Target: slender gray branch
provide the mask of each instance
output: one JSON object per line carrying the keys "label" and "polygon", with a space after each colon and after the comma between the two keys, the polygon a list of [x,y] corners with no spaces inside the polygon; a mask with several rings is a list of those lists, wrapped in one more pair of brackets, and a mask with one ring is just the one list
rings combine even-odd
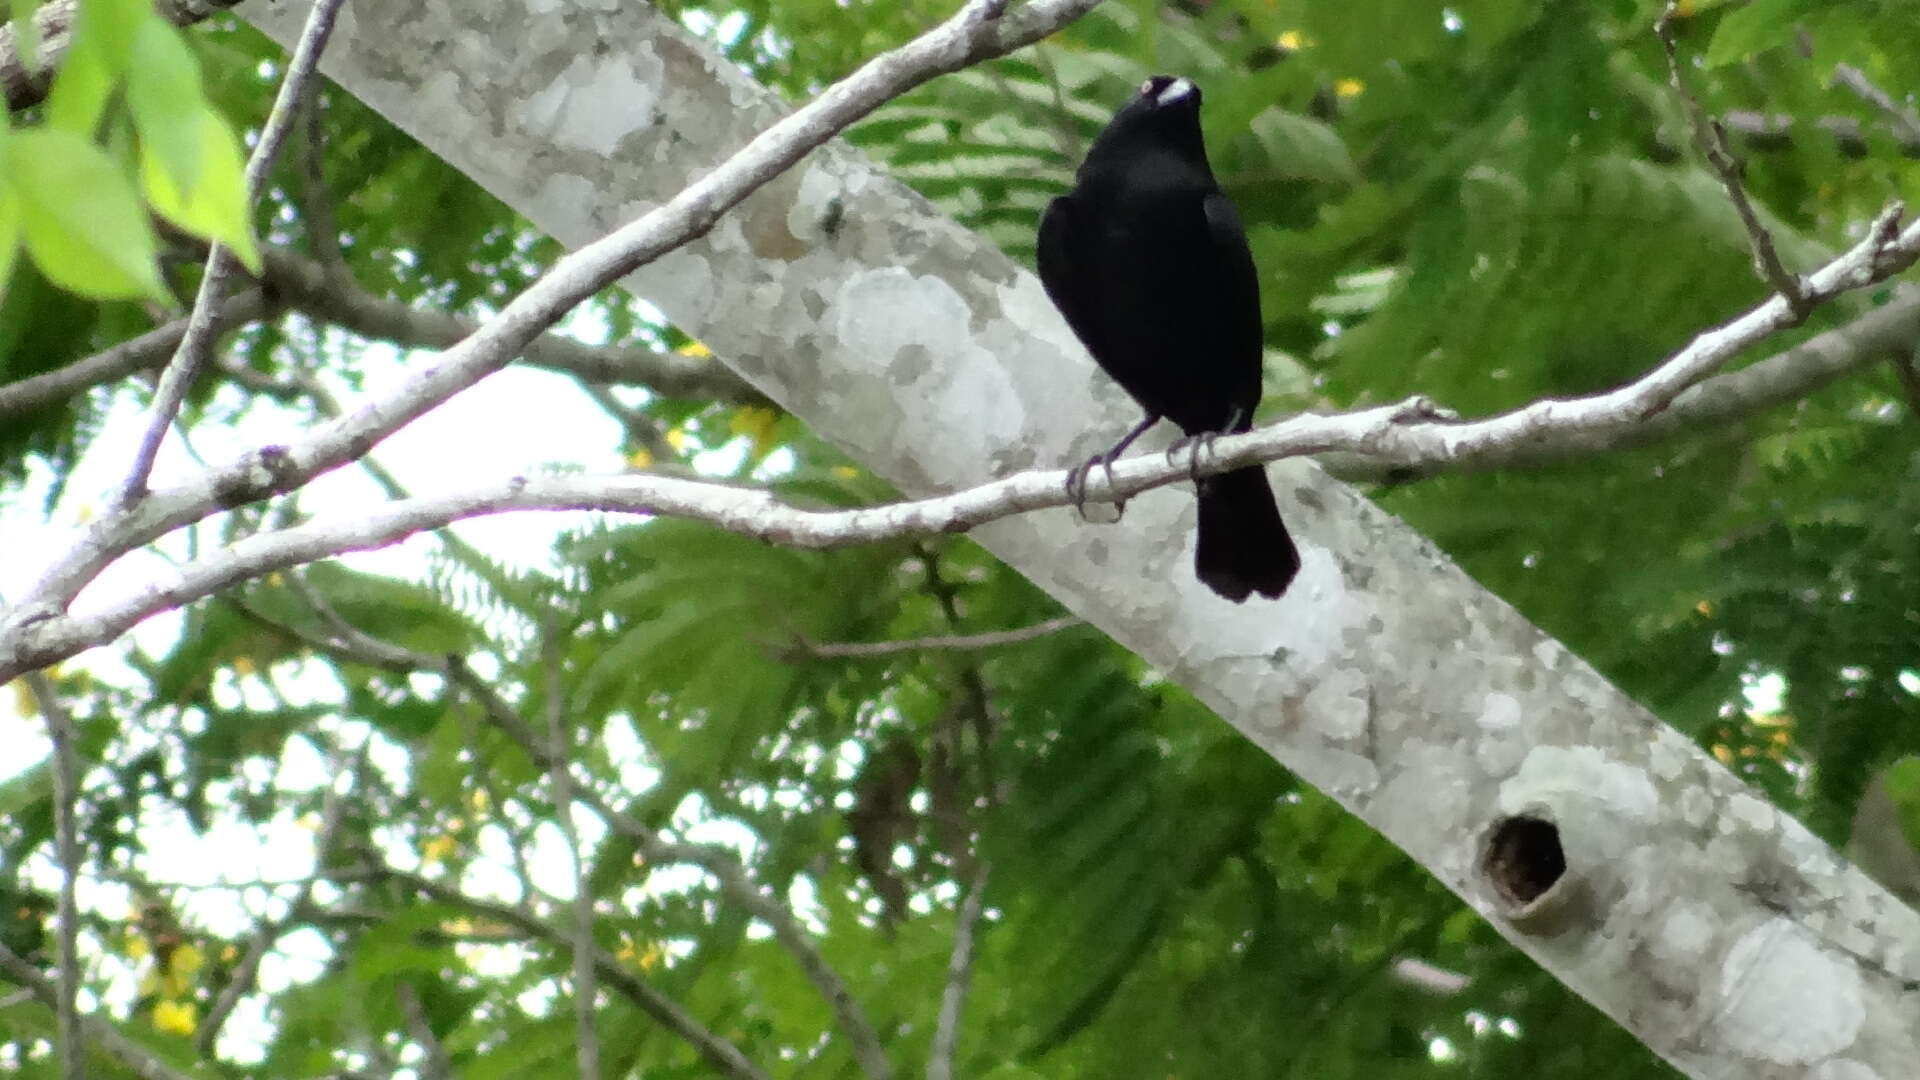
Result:
{"label": "slender gray branch", "polygon": [[[638,474],[513,476],[427,496],[398,500],[342,518],[310,521],[237,541],[217,554],[183,564],[173,576],[74,616],[23,604],[0,622],[0,680],[110,640],[147,616],[199,599],[260,574],[352,551],[373,549],[463,519],[512,510],[591,510],[691,518],[783,545],[823,548],[965,531],[1009,515],[1067,505],[1063,471],[1034,469],[948,495],[853,510],[820,511],[789,506],[763,491],[675,477]],[[1631,439],[1638,427],[1670,409],[1681,396],[1753,343],[1801,321],[1785,297],[1776,294],[1742,316],[1702,334],[1640,379],[1622,388],[1577,399],[1548,399],[1484,420],[1462,423],[1440,414],[1425,398],[1333,416],[1305,414],[1257,431],[1218,439],[1203,474],[1287,457],[1345,451],[1399,467],[1453,466],[1465,461],[1497,459],[1545,444],[1568,442],[1602,447]],[[1898,230],[1898,206],[1878,217],[1859,244],[1807,277],[1805,295],[1813,303],[1883,280],[1920,258],[1920,222]],[[1189,477],[1188,466],[1150,452],[1115,464],[1113,484],[1095,484],[1090,497],[1099,502],[1122,499]]]}
{"label": "slender gray branch", "polygon": [[631,224],[568,255],[476,332],[442,354],[441,360],[389,394],[288,444],[262,446],[227,465],[104,515],[42,575],[17,608],[0,621],[0,650],[9,652],[10,627],[54,617],[108,564],[140,545],[215,512],[292,490],[319,474],[365,454],[376,443],[510,361],[563,314],[601,288],[710,229],[719,216],[880,104],[937,76],[1010,51],[1049,34],[1094,6],[1098,0],[1032,0],[1002,18],[1005,0],[973,0],[956,15],[910,43],[878,57],[758,135],[728,159]]}
{"label": "slender gray branch", "polygon": [[456,1074],[444,1046],[434,1033],[424,1008],[412,983],[401,979],[395,989],[406,1019],[409,1035],[423,1048],[425,1059],[421,1066],[421,1076],[427,1080],[453,1080]]}
{"label": "slender gray branch", "polygon": [[[259,967],[273,946],[295,923],[311,899],[315,884],[331,856],[346,802],[334,785],[334,778],[341,773],[346,756],[337,749],[330,757],[329,785],[323,797],[320,824],[315,843],[315,873],[300,881],[280,918],[263,919],[250,938],[246,952],[195,1032],[195,1044],[203,1056],[211,1056],[220,1032],[241,1000],[254,989]],[[367,744],[362,743],[356,764],[344,771],[352,778],[358,777],[365,760]],[[350,778],[348,788],[350,793],[353,783]]]}
{"label": "slender gray branch", "polygon": [[1010,630],[956,635],[936,635],[918,638],[876,642],[814,642],[802,637],[783,648],[782,655],[790,659],[874,658],[931,651],[975,651],[1022,643],[1053,634],[1061,630],[1083,625],[1085,621],[1078,616],[1068,615],[1050,619],[1025,627]]}
{"label": "slender gray branch", "polygon": [[1812,311],[1812,302],[1806,297],[1801,280],[1783,265],[1771,236],[1749,200],[1744,187],[1741,164],[1730,154],[1723,126],[1711,118],[1686,84],[1671,23],[1677,12],[1677,4],[1671,0],[1655,23],[1655,31],[1664,49],[1671,83],[1691,122],[1697,148],[1721,182],[1748,235],[1757,274],[1787,301],[1794,313],[1803,319]]}
{"label": "slender gray branch", "polygon": [[54,803],[56,859],[62,871],[58,900],[57,961],[57,1043],[64,1080],[85,1080],[85,1052],[77,1003],[80,976],[77,949],[78,918],[76,884],[82,867],[75,820],[78,795],[78,781],[73,722],[50,678],[37,670],[26,674],[27,685],[45,722],[51,744]]}
{"label": "slender gray branch", "polygon": [[[0,421],[55,406],[87,388],[125,378],[141,371],[162,367],[174,353],[188,329],[185,316],[65,366],[0,386]],[[267,315],[273,308],[260,288],[250,288],[230,296],[219,305],[212,332],[216,335]]]}
{"label": "slender gray branch", "polygon": [[[93,1018],[82,1018],[79,1023],[86,1037],[142,1080],[194,1080],[189,1074],[176,1070],[157,1054],[122,1034],[112,1026]],[[60,990],[32,964],[0,943],[0,975],[22,988],[49,1008],[56,1008]]]}
{"label": "slender gray branch", "polygon": [[1880,111],[1902,144],[1920,144],[1920,116],[1909,106],[1901,102],[1875,83],[1859,67],[1841,62],[1834,69],[1834,81]]}
{"label": "slender gray branch", "polygon": [[[231,251],[217,243],[211,247],[186,330],[155,391],[151,413],[120,496],[122,505],[129,508],[147,495],[147,483],[163,438],[216,339],[216,312],[235,260]],[[302,110],[302,98],[317,70],[318,61],[344,0],[317,0],[282,80],[278,94],[245,169],[246,205],[250,207],[262,188],[283,143]]]}
{"label": "slender gray branch", "polygon": [[984,894],[991,869],[983,861],[972,878],[967,893],[956,916],[956,923],[946,982],[932,1042],[927,1073],[928,1080],[952,1080],[955,1074],[955,1062],[960,1026],[971,981],[976,929],[984,909]]}
{"label": "slender gray branch", "polygon": [[[600,978],[661,1025],[690,1044],[719,1073],[740,1080],[767,1080],[767,1075],[728,1040],[711,1031],[670,998],[626,968],[618,959],[596,946],[591,949],[592,961]],[[517,929],[524,936],[560,948],[571,948],[572,934],[553,926],[523,908],[469,896],[455,888],[387,865],[368,867],[370,876],[394,881],[438,902],[461,908]]]}
{"label": "slender gray branch", "polygon": [[572,917],[573,990],[576,1027],[576,1056],[581,1080],[599,1080],[599,1043],[595,1021],[596,987],[592,957],[595,917],[589,870],[574,818],[574,782],[570,771],[573,739],[567,723],[567,701],[564,685],[562,630],[550,623],[543,634],[542,659],[545,678],[545,713],[549,749],[548,768],[557,822],[568,847],[573,888]]}

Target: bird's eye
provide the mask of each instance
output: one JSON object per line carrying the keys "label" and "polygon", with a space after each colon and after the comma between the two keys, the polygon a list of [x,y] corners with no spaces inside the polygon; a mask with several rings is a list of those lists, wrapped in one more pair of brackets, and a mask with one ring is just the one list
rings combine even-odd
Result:
{"label": "bird's eye", "polygon": [[1149,78],[1141,84],[1139,92],[1144,95],[1150,94],[1154,91],[1156,79]]}

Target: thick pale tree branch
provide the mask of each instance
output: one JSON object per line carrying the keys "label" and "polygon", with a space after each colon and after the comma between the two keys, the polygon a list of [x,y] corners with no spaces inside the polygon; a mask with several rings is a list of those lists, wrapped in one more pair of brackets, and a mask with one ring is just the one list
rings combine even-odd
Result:
{"label": "thick pale tree branch", "polygon": [[[317,520],[242,539],[215,555],[185,564],[170,578],[81,614],[57,614],[0,625],[0,681],[110,640],[146,617],[200,599],[264,573],[357,550],[376,548],[467,518],[515,510],[587,510],[684,517],[789,546],[824,548],[968,530],[1018,513],[1067,505],[1063,471],[1034,469],[948,495],[853,510],[817,511],[789,506],[763,491],[688,479],[644,474],[515,476],[430,495],[392,501],[346,518]],[[1212,472],[1286,457],[1334,452],[1358,454],[1388,468],[1420,469],[1517,454],[1545,445],[1623,441],[1736,355],[1767,336],[1801,321],[1789,300],[1777,294],[1723,327],[1707,331],[1641,378],[1622,388],[1582,398],[1545,400],[1473,423],[1438,417],[1423,399],[1333,416],[1308,414],[1242,435],[1219,438],[1203,471]],[[1813,303],[1883,280],[1920,258],[1920,222],[1899,230],[1897,207],[1880,216],[1856,246],[1805,278],[1804,296]],[[1152,453],[1116,463],[1113,485],[1093,485],[1096,500],[1123,499],[1188,477],[1189,466]]]}
{"label": "thick pale tree branch", "polygon": [[322,473],[361,456],[381,440],[510,361],[563,314],[616,279],[705,233],[721,215],[878,105],[930,79],[1039,40],[1091,8],[1098,0],[1033,0],[1007,12],[1005,0],[972,0],[959,14],[910,43],[878,57],[759,134],[724,163],[693,181],[667,202],[619,230],[567,255],[477,332],[441,355],[440,362],[390,394],[289,444],[262,447],[239,460],[102,516],[47,572],[0,624],[0,650],[16,625],[54,617],[106,565],[137,546],[218,511],[289,491]]}
{"label": "thick pale tree branch", "polygon": [[[213,347],[217,336],[217,315],[230,273],[237,264],[233,252],[217,242],[211,247],[179,347],[158,380],[148,422],[121,493],[122,506],[132,506],[147,495],[149,478],[163,438]],[[317,72],[319,60],[344,0],[319,0],[312,9],[280,85],[276,98],[246,165],[243,191],[249,208],[257,198],[284,142],[302,112],[302,100]]]}

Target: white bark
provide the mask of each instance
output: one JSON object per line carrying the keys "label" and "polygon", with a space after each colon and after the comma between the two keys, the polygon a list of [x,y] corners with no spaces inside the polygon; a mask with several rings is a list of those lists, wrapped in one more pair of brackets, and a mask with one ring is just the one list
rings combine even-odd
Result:
{"label": "white bark", "polygon": [[[974,533],[992,551],[1189,688],[1260,745],[1405,848],[1531,955],[1693,1077],[1908,1077],[1920,1055],[1920,919],[1461,572],[1422,538],[1310,465],[1295,461],[1272,469],[1282,506],[1301,538],[1306,568],[1282,602],[1227,605],[1192,580],[1192,497],[1168,487],[1140,496],[1120,527],[1086,527],[1063,509],[998,520]],[[668,252],[626,280],[758,386],[910,493],[953,491],[1023,470],[1076,460],[1114,437],[1135,414],[1081,354],[1031,278],[843,146],[830,145],[718,220],[698,241]],[[440,1],[350,8],[325,67],[334,78],[568,245],[583,245],[638,215],[643,219],[780,114],[767,94],[644,5],[508,0],[480,6]],[[1522,813],[1553,822],[1567,870],[1542,896],[1521,903],[1499,886],[1526,876],[1533,844],[1503,845],[1500,821]],[[1656,411],[1724,359],[1725,327],[1706,336],[1634,406]],[[284,41],[300,24],[303,2],[240,9]],[[198,491],[176,493],[173,508],[115,536],[138,537],[205,503]],[[381,435],[437,401],[450,377],[380,422]],[[289,459],[303,472],[355,451],[338,431],[321,455]],[[1220,444],[1228,461],[1279,431]],[[1386,422],[1385,440],[1431,426]],[[1761,310],[1750,316],[1775,329],[1787,313]],[[1549,403],[1546,416],[1578,415],[1579,404]],[[61,583],[84,584],[86,557]],[[1129,463],[1123,476],[1145,476],[1152,461]]]}

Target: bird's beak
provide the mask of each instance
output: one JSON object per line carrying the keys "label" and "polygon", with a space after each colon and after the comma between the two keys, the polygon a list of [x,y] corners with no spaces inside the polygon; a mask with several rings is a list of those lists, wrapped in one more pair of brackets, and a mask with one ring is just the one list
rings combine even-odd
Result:
{"label": "bird's beak", "polygon": [[1156,105],[1163,107],[1171,106],[1192,96],[1196,89],[1195,84],[1184,76],[1173,80],[1164,87],[1154,98]]}

